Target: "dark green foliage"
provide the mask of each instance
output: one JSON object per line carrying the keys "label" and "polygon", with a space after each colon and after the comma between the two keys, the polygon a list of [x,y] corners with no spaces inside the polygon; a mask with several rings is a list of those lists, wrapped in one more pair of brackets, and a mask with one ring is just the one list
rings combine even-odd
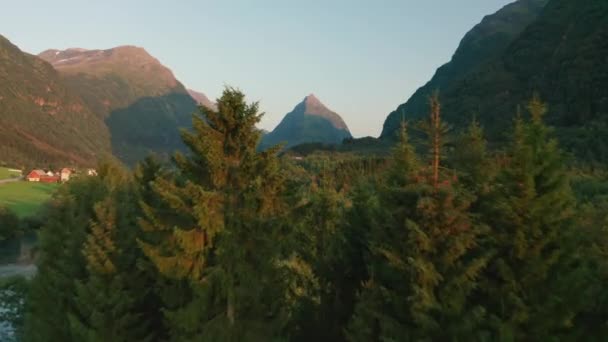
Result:
{"label": "dark green foliage", "polygon": [[575,289],[575,296],[578,306],[583,308],[571,322],[576,328],[568,335],[574,340],[602,341],[608,333],[608,294],[605,285],[608,280],[608,270],[606,260],[608,256],[608,203],[605,198],[600,197],[584,203],[577,208],[577,223],[580,233],[576,237],[576,242],[585,249],[579,248],[577,252],[581,261],[576,266],[580,273],[578,281],[585,282],[582,292],[580,286]]}
{"label": "dark green foliage", "polygon": [[89,222],[93,216],[93,206],[105,196],[105,192],[97,178],[85,178],[74,182],[67,187],[63,187],[51,204],[46,223],[39,233],[39,245],[37,259],[38,271],[30,287],[28,314],[26,320],[25,336],[27,341],[71,341],[72,339],[68,315],[76,310],[76,282],[86,278],[86,262],[81,250],[87,235]]}
{"label": "dark green foliage", "polygon": [[16,236],[20,229],[20,221],[16,214],[11,211],[7,208],[3,207],[0,207],[0,241],[10,239]]}
{"label": "dark green foliage", "polygon": [[399,141],[390,157],[371,157],[325,150],[301,157],[288,152],[278,159],[276,147],[263,152],[255,149],[261,134],[254,126],[260,120],[257,104],[246,104],[243,93],[228,87],[219,100],[217,110],[204,108],[193,120],[194,130],[182,133],[188,154],[175,154],[173,166],[150,156],[138,165],[133,176],[111,161],[100,164],[98,177],[84,177],[66,184],[52,201],[40,237],[37,274],[29,290],[24,336],[26,341],[382,341],[603,341],[608,331],[607,202],[606,173],[595,166],[579,170],[566,169],[565,157],[543,120],[548,109],[536,96],[527,106],[530,120],[518,115],[508,148],[497,152],[486,145],[481,125],[474,119],[467,130],[453,136],[441,118],[439,96],[431,97],[430,119],[420,126],[422,143],[417,151],[409,142],[406,122],[402,122]]}
{"label": "dark green foliage", "polygon": [[146,210],[146,219],[141,223],[144,230],[156,235],[165,235],[160,242],[141,241],[148,256],[163,275],[185,286],[183,292],[188,300],[167,313],[172,340],[188,341],[201,340],[265,340],[278,338],[281,330],[281,283],[275,260],[278,250],[273,247],[277,226],[273,219],[281,212],[282,205],[279,199],[282,186],[275,149],[256,153],[256,147],[261,135],[254,126],[261,119],[257,103],[246,104],[242,92],[228,88],[218,102],[216,111],[201,107],[206,120],[198,116],[194,117],[194,132],[183,132],[183,138],[191,153],[187,155],[176,154],[175,160],[179,171],[179,180],[157,179],[153,187],[167,209],[160,211]]}
{"label": "dark green foliage", "polygon": [[95,214],[90,223],[90,231],[81,251],[86,261],[86,279],[76,282],[76,310],[69,315],[72,334],[74,341],[151,341],[156,339],[159,328],[152,326],[154,320],[145,315],[149,314],[145,300],[149,298],[147,294],[151,291],[145,272],[138,268],[137,261],[143,256],[136,243],[137,231],[138,198],[133,183],[128,174],[117,166],[112,164],[103,164],[99,171],[99,176],[108,193],[105,199],[93,205]]}
{"label": "dark green foliage", "polygon": [[313,183],[310,193],[306,194],[289,218],[291,222],[297,222],[292,231],[293,247],[288,249],[289,253],[286,264],[291,272],[292,278],[289,295],[294,299],[294,312],[290,327],[291,340],[300,341],[318,340],[323,341],[345,341],[344,330],[354,309],[355,298],[361,283],[366,278],[366,270],[363,260],[363,253],[367,227],[363,221],[375,208],[368,208],[368,193],[363,185],[356,186],[354,205],[348,205],[346,195],[337,191],[330,176],[323,174],[318,182]]}
{"label": "dark green foliage", "polygon": [[139,204],[140,192],[129,174],[113,162],[107,161],[98,166],[99,177],[86,177],[72,181],[60,190],[49,210],[47,222],[40,231],[40,244],[37,263],[38,271],[32,282],[26,329],[26,341],[60,340],[65,341],[151,341],[163,336],[164,330],[158,326],[161,308],[149,282],[152,278],[150,268],[142,267],[139,262],[144,256],[136,241],[138,233],[137,217],[140,213]]}
{"label": "dark green foliage", "polygon": [[455,141],[454,146],[450,151],[450,156],[447,161],[456,172],[459,182],[466,189],[474,196],[471,209],[473,213],[478,213],[480,206],[484,204],[489,193],[492,189],[498,169],[498,162],[496,157],[491,156],[486,144],[483,130],[477,121],[473,120],[467,130],[461,133]]}
{"label": "dark green foliage", "polygon": [[563,161],[563,156],[557,145],[557,141],[550,137],[550,131],[542,121],[547,107],[536,97],[527,105],[532,121],[526,122],[519,116],[516,120],[512,144],[507,154],[508,158],[500,173],[485,212],[485,219],[492,228],[492,234],[486,245],[496,253],[487,270],[482,287],[483,301],[491,314],[488,321],[496,334],[495,338],[521,340],[530,335],[545,340],[555,336],[559,330],[566,328],[569,321],[574,315],[575,306],[563,307],[570,304],[559,283],[569,276],[568,266],[573,255],[569,255],[568,240],[576,236],[570,233],[573,228],[574,200]]}
{"label": "dark green foliage", "polygon": [[389,154],[391,145],[390,142],[377,138],[369,137],[365,137],[361,138],[347,138],[343,139],[341,144],[315,143],[303,143],[289,148],[285,153],[290,155],[305,156],[320,152],[331,152],[354,153],[365,156],[385,156]]}
{"label": "dark green foliage", "polygon": [[429,339],[438,341],[467,339],[473,336],[485,313],[483,306],[469,301],[487,261],[487,252],[477,251],[478,240],[485,231],[484,226],[473,220],[468,211],[470,200],[448,171],[440,170],[445,128],[440,119],[440,110],[437,98],[432,98],[431,103],[431,118],[426,125],[430,143],[428,165],[420,164],[408,140],[404,124],[401,131],[401,141],[395,149],[392,168],[383,189],[379,194],[381,213],[373,222],[368,242],[370,252],[368,264],[370,275],[361,294],[354,317],[349,328],[349,339],[355,341],[383,341],[387,340],[412,341]]}

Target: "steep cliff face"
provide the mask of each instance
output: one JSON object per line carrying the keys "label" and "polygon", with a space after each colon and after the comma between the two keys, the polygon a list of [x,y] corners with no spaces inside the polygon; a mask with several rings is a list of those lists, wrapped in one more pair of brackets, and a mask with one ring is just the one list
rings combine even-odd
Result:
{"label": "steep cliff face", "polygon": [[110,152],[110,138],[108,130],[102,119],[93,113],[82,99],[65,86],[59,74],[50,64],[37,57],[23,52],[5,38],[0,35],[0,162],[15,166],[28,165],[58,165],[93,165],[99,156]]}
{"label": "steep cliff face", "polygon": [[337,144],[341,143],[343,139],[352,137],[346,124],[342,118],[336,113],[330,110],[313,95],[311,94],[295,107],[293,111],[287,114],[276,128],[271,132],[263,136],[261,146],[265,147],[281,143],[286,143],[285,147],[289,147],[304,143],[318,142],[322,143]]}

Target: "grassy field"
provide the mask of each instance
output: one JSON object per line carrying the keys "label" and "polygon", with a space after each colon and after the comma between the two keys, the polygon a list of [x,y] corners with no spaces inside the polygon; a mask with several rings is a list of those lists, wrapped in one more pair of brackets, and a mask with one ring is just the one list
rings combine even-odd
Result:
{"label": "grassy field", "polygon": [[4,167],[0,167],[0,180],[5,179],[7,179],[20,176],[21,175],[19,172],[9,171],[12,169]]}
{"label": "grassy field", "polygon": [[46,184],[20,181],[6,184],[0,184],[0,206],[5,206],[12,210],[20,217],[26,217],[36,214],[43,204],[48,200],[49,200],[54,191],[59,187],[59,184]]}

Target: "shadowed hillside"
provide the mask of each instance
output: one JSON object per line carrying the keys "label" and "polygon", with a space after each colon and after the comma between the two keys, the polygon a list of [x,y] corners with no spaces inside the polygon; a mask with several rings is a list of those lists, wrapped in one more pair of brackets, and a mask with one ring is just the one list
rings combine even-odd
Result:
{"label": "shadowed hillside", "polygon": [[173,93],[163,96],[142,98],[126,108],[114,110],[106,120],[108,127],[112,134],[111,140],[113,154],[131,166],[143,157],[153,152],[160,155],[169,155],[176,151],[185,148],[177,129],[181,127],[191,127],[191,116],[182,114],[194,113],[195,104],[193,100],[188,94],[178,93]]}
{"label": "shadowed hillside", "polygon": [[39,55],[53,64],[59,71],[64,81],[72,91],[80,95],[94,112],[107,123],[110,131],[113,154],[131,165],[151,152],[166,153],[181,147],[179,129],[183,127],[191,127],[191,116],[196,110],[197,104],[184,87],[174,76],[172,72],[142,48],[131,46],[123,46],[112,49],[100,50],[69,49],[64,51],[48,50]]}

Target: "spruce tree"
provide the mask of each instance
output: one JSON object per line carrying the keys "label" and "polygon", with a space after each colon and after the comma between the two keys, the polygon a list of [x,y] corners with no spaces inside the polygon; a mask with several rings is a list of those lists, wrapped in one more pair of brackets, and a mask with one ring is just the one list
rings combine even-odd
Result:
{"label": "spruce tree", "polygon": [[313,182],[308,193],[303,197],[302,201],[288,218],[293,228],[288,261],[286,265],[292,278],[290,293],[295,300],[295,311],[290,323],[291,340],[298,341],[320,340],[325,341],[345,341],[344,330],[353,312],[356,294],[365,275],[365,269],[362,256],[365,236],[365,231],[359,229],[361,222],[350,222],[349,215],[356,215],[360,218],[365,217],[369,208],[364,208],[360,199],[362,190],[357,192],[355,199],[356,209],[352,208],[345,193],[337,191],[333,176],[323,171]]}
{"label": "spruce tree", "polygon": [[283,299],[281,281],[278,277],[275,240],[276,224],[275,218],[281,210],[280,196],[283,182],[278,167],[275,148],[262,152],[255,151],[261,135],[255,126],[261,118],[257,103],[246,104],[243,93],[228,87],[218,101],[217,111],[201,107],[201,114],[193,117],[193,132],[183,132],[183,140],[190,151],[188,155],[178,154],[174,158],[178,171],[176,179],[157,179],[153,186],[157,194],[170,210],[155,211],[146,209],[142,227],[147,233],[158,232],[166,236],[162,241],[153,242],[142,239],[141,243],[147,255],[162,274],[181,284],[185,296],[179,305],[168,311],[167,316],[171,330],[171,339],[180,341],[269,340],[278,337],[283,325],[279,302]]}
{"label": "spruce tree", "polygon": [[[137,268],[140,272],[139,281],[147,287],[143,289],[142,304],[139,309],[145,313],[145,318],[154,332],[155,338],[161,340],[168,340],[169,328],[165,323],[163,311],[167,309],[171,309],[183,303],[184,297],[179,287],[179,283],[159,272],[156,265],[138,248],[137,261]],[[155,156],[151,155],[147,157],[137,165],[134,174],[136,193],[139,200],[135,217],[140,218],[150,211],[160,212],[169,209],[155,192],[154,183],[159,177],[164,179],[173,177],[167,166]],[[138,219],[138,223],[135,228],[137,240],[158,244],[166,239],[170,239],[170,232],[153,230],[149,231],[143,230],[142,220]]]}
{"label": "spruce tree", "polygon": [[480,201],[482,197],[489,193],[494,178],[496,174],[496,166],[487,149],[487,144],[484,135],[483,129],[477,121],[473,120],[465,131],[461,133],[457,139],[449,161],[451,166],[456,172],[459,179],[459,183],[476,196],[476,202]]}
{"label": "spruce tree", "polygon": [[353,341],[375,341],[462,340],[469,339],[475,334],[484,314],[483,307],[473,304],[470,298],[488,258],[477,250],[477,243],[485,228],[473,220],[468,213],[469,197],[457,183],[452,173],[442,168],[443,153],[447,126],[441,121],[439,100],[436,96],[431,98],[431,117],[424,126],[429,144],[428,162],[424,165],[420,163],[407,139],[406,126],[402,126],[401,141],[394,151],[393,166],[386,181],[386,187],[380,193],[380,207],[385,209],[378,221],[373,224],[370,237],[369,280],[365,283],[355,314],[348,331],[349,339]]}
{"label": "spruce tree", "polygon": [[89,233],[83,247],[82,252],[86,260],[86,278],[77,282],[75,295],[76,312],[70,315],[72,334],[77,341],[149,341],[157,338],[156,331],[150,324],[152,320],[147,317],[147,304],[145,300],[150,284],[145,284],[149,279],[143,277],[142,270],[138,269],[137,262],[140,253],[136,240],[137,195],[130,176],[117,165],[110,162],[100,165],[99,177],[108,193],[105,199],[94,205],[95,217],[91,220]]}
{"label": "spruce tree", "polygon": [[545,340],[555,337],[558,331],[567,327],[574,314],[567,306],[567,300],[559,289],[569,270],[566,249],[566,238],[572,225],[573,199],[562,153],[559,149],[556,140],[550,137],[551,130],[542,122],[547,109],[536,95],[527,106],[531,119],[528,123],[518,114],[507,162],[498,176],[497,182],[484,210],[485,220],[492,228],[492,234],[487,247],[497,251],[484,275],[483,300],[491,314],[489,320],[496,340]]}

